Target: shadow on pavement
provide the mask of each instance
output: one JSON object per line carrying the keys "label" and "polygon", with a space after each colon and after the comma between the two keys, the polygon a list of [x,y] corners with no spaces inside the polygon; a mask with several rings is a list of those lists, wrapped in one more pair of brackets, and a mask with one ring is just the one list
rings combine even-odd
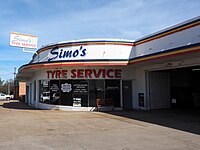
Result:
{"label": "shadow on pavement", "polygon": [[200,110],[156,110],[142,111],[138,111],[134,110],[132,111],[119,111],[107,112],[110,114],[128,118],[155,124],[171,128],[196,134],[200,135]]}
{"label": "shadow on pavement", "polygon": [[35,110],[35,109],[29,106],[25,103],[17,100],[12,100],[8,102],[9,101],[7,101],[2,104],[2,107],[10,109],[16,109],[31,110]]}
{"label": "shadow on pavement", "polygon": [[[144,111],[140,110],[122,111],[113,111],[105,112],[105,113],[114,115],[124,117],[131,119],[135,119],[136,120],[163,126],[175,129],[200,135],[200,109],[192,110],[185,110],[181,109],[179,110],[152,110]],[[32,110],[36,110],[25,103],[17,100],[10,100],[12,101],[7,101],[3,102],[1,106],[5,108],[12,109]]]}

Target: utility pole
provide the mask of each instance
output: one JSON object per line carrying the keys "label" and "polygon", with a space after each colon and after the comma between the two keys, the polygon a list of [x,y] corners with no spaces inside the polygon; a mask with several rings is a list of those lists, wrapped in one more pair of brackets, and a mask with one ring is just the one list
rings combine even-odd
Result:
{"label": "utility pole", "polygon": [[8,95],[10,95],[10,81],[8,81]]}
{"label": "utility pole", "polygon": [[14,86],[14,98],[16,98],[16,93],[17,95],[16,90],[16,82],[18,81],[15,81],[16,75],[16,67],[14,67],[14,74],[13,72],[14,76],[13,84]]}
{"label": "utility pole", "polygon": [[15,81],[16,73],[16,67],[14,67],[14,79]]}

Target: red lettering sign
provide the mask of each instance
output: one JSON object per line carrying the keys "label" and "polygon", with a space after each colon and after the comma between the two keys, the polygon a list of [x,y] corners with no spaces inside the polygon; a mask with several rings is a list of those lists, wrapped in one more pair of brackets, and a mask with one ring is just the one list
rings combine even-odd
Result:
{"label": "red lettering sign", "polygon": [[62,78],[67,78],[67,70],[62,70]]}
{"label": "red lettering sign", "polygon": [[76,69],[72,69],[71,72],[71,78],[76,78]]}
{"label": "red lettering sign", "polygon": [[110,69],[108,70],[107,70],[106,74],[108,77],[109,78],[114,78],[114,69]]}
{"label": "red lettering sign", "polygon": [[122,73],[122,70],[120,69],[115,69],[115,78],[121,78],[122,76],[121,77]]}
{"label": "red lettering sign", "polygon": [[85,69],[85,78],[92,78],[92,70],[90,69]]}
{"label": "red lettering sign", "polygon": [[84,70],[82,69],[77,69],[77,78],[84,78],[83,74],[84,76]]}
{"label": "red lettering sign", "polygon": [[[120,69],[72,69],[69,73],[70,73],[70,77],[73,79],[92,79],[92,78],[96,79],[100,78],[105,79],[109,79],[122,78],[122,70]],[[46,72],[47,74],[47,78],[58,79],[63,79],[68,78],[68,74],[68,70],[51,70]]]}
{"label": "red lettering sign", "polygon": [[60,78],[67,78],[67,70],[55,70],[51,71],[47,71],[47,78],[53,78],[51,79],[57,78],[55,79]]}

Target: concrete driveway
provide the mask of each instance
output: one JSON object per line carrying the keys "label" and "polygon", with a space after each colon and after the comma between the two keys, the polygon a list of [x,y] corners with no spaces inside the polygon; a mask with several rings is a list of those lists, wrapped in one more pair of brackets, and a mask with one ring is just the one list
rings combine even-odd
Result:
{"label": "concrete driveway", "polygon": [[0,150],[8,149],[13,150],[19,149],[22,150],[33,150],[37,149],[52,150],[56,149],[83,150],[161,150],[194,150],[200,150],[200,115],[198,111],[185,112],[164,110],[160,111],[135,111],[99,112],[71,112],[51,110],[36,110],[29,107],[25,104],[18,101],[13,100],[11,101],[0,101]]}

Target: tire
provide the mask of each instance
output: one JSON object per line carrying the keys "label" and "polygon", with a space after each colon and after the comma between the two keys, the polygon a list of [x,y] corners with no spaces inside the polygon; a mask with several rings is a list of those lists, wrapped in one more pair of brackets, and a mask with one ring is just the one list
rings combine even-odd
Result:
{"label": "tire", "polygon": [[7,97],[6,100],[9,101],[10,99],[10,97]]}
{"label": "tire", "polygon": [[49,104],[49,100],[45,100],[44,103]]}

